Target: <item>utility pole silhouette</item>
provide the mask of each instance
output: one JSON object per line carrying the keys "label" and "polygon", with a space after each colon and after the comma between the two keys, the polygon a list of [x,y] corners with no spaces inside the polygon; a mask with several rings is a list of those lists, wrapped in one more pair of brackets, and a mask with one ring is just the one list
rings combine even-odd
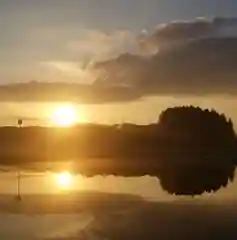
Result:
{"label": "utility pole silhouette", "polygon": [[[20,186],[21,182],[21,175],[20,170],[18,170],[17,175],[17,194],[16,199],[17,201],[21,201],[22,199],[21,194],[21,190]],[[23,120],[22,119],[18,119],[18,127],[21,128],[22,128],[23,122]]]}

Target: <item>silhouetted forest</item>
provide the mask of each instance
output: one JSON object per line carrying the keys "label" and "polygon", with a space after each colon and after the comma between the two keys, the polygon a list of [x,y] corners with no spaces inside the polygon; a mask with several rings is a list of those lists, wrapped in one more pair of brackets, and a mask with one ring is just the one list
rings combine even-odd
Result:
{"label": "silhouetted forest", "polygon": [[0,164],[5,165],[31,166],[35,163],[42,162],[74,161],[74,170],[86,175],[109,174],[128,176],[142,176],[147,174],[158,177],[163,188],[171,194],[186,195],[194,195],[218,190],[221,186],[225,186],[234,179],[234,173],[237,161],[237,143],[232,121],[213,110],[204,110],[200,108],[182,106],[166,109],[159,117],[157,123],[144,126],[131,124],[113,125],[113,126],[90,124],[75,126],[71,128],[33,127],[0,127]]}

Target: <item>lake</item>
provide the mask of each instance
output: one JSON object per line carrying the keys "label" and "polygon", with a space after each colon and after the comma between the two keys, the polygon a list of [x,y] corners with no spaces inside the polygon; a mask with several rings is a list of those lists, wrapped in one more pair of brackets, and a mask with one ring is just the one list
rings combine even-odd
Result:
{"label": "lake", "polygon": [[[188,197],[175,197],[170,195],[163,191],[157,179],[152,177],[146,176],[138,178],[129,178],[110,176],[97,176],[90,178],[86,178],[79,174],[74,176],[73,185],[68,189],[62,189],[55,180],[54,173],[48,172],[37,173],[26,171],[22,171],[21,188],[23,201],[19,203],[14,198],[17,188],[17,181],[16,172],[12,170],[9,172],[4,172],[0,174],[0,191],[2,195],[0,198],[0,240],[31,239],[44,240],[48,239],[59,240],[86,239],[107,239],[98,234],[98,228],[102,228],[104,232],[110,236],[114,234],[124,234],[123,239],[131,239],[132,233],[128,231],[130,225],[144,228],[144,232],[140,232],[141,239],[149,239],[148,232],[157,230],[155,223],[165,219],[166,223],[177,234],[181,234],[186,228],[185,222],[198,222],[204,229],[206,224],[212,224],[210,227],[211,231],[218,228],[225,232],[219,233],[226,235],[230,231],[228,227],[219,228],[223,226],[236,223],[237,219],[236,197],[237,195],[237,178],[225,188],[221,189],[215,194],[206,194],[194,198]],[[195,210],[198,205],[203,205],[208,204],[207,208]],[[129,198],[130,194],[141,196],[137,199]],[[193,215],[194,211],[203,213],[198,217]],[[145,218],[150,226],[148,231],[146,223],[141,221]],[[213,220],[217,218],[221,221],[219,223]],[[193,231],[204,232],[195,228]],[[203,221],[208,221],[208,223],[201,225]],[[105,194],[102,192],[108,192],[111,196]],[[109,239],[121,239],[119,238],[106,238]],[[160,230],[159,232],[153,234],[161,234]],[[140,219],[141,222],[135,222]],[[236,238],[235,232],[232,232]]]}

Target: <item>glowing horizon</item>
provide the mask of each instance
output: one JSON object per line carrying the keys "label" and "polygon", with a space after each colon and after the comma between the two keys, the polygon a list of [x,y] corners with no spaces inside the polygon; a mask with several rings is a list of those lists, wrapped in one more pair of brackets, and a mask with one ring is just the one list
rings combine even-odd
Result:
{"label": "glowing horizon", "polygon": [[73,183],[74,181],[74,177],[70,172],[66,171],[61,173],[55,174],[56,182],[57,186],[61,189],[66,189],[64,190],[72,188]]}
{"label": "glowing horizon", "polygon": [[50,121],[52,125],[60,127],[69,127],[74,125],[78,123],[82,123],[86,121],[85,120],[82,113],[76,110],[76,109],[73,104],[69,104],[65,105],[60,105],[54,109],[53,109],[50,117]]}

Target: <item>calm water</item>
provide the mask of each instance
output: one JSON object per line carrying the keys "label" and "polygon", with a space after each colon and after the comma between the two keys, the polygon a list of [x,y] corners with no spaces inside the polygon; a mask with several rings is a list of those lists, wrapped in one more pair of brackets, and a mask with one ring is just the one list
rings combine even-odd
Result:
{"label": "calm water", "polygon": [[79,231],[83,229],[93,220],[93,216],[89,214],[52,214],[38,215],[30,216],[32,215],[14,214],[4,214],[0,216],[0,240],[15,240],[19,239],[23,240],[32,239],[39,239],[43,240],[50,239],[59,239],[71,237],[77,235]]}
{"label": "calm water", "polygon": [[[75,236],[93,222],[95,216],[89,211],[72,214],[68,213],[60,214],[25,214],[24,211],[19,214],[12,214],[4,213],[0,214],[0,240],[31,239],[43,240],[50,239],[84,239],[82,238],[72,238]],[[128,193],[140,195],[148,200],[157,201],[164,201],[169,202],[173,200],[180,199],[169,195],[161,189],[158,179],[147,176],[136,178],[128,178],[109,176],[108,177],[96,176],[92,178],[86,178],[80,175],[76,175],[74,178],[74,183],[68,191],[74,191],[93,190],[114,193]],[[60,193],[64,192],[55,180],[54,174],[47,172],[39,173],[27,172],[23,172],[23,175],[21,185],[21,190],[23,194],[29,194]],[[217,200],[227,201],[232,200],[234,201],[237,197],[237,177],[234,182],[229,184],[227,188],[219,190],[218,192],[212,195],[203,195],[197,199],[208,199],[214,202]],[[15,170],[10,172],[0,174],[0,190],[1,194],[15,194],[17,187],[16,174]],[[94,236],[87,236],[87,239],[101,239]]]}
{"label": "calm water", "polygon": [[[135,194],[143,197],[148,200],[161,201],[170,201],[178,198],[169,195],[162,189],[157,178],[148,176],[138,177],[128,177],[130,178],[111,176],[96,176],[89,178],[83,176],[79,174],[74,174],[72,185],[68,188],[64,189],[58,184],[57,177],[57,173],[49,172],[28,172],[21,171],[21,190],[22,194],[34,194],[57,193],[80,191],[88,190],[115,193],[122,193]],[[9,172],[0,172],[0,194],[16,194],[17,190],[17,171],[12,170]],[[211,195],[205,194],[198,198],[207,198],[215,200],[233,200],[237,198],[237,178],[235,178],[234,182],[230,182],[226,188],[223,188],[214,194]],[[67,171],[66,167],[64,171]]]}

